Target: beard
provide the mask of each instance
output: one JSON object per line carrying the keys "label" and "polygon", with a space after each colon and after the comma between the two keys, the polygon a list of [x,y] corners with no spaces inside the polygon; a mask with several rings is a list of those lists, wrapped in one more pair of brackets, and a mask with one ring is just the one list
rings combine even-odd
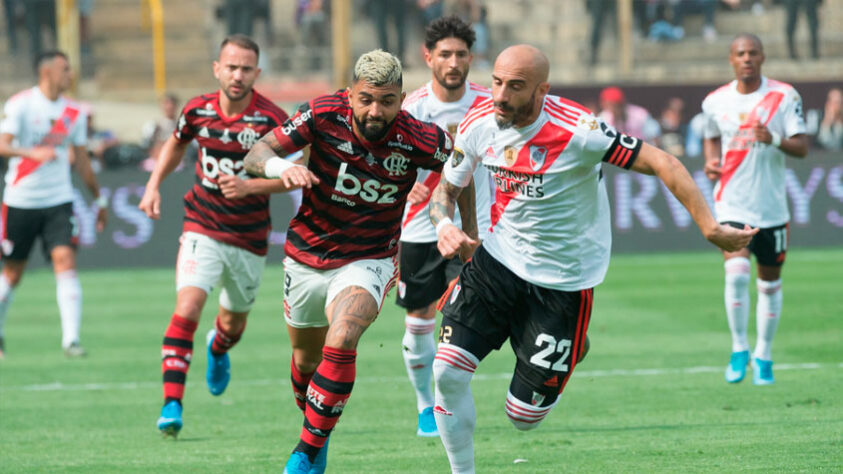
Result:
{"label": "beard", "polygon": [[441,77],[435,74],[434,77],[439,84],[444,88],[448,90],[455,90],[459,89],[463,87],[467,78],[467,72],[461,75],[460,80],[456,83],[451,83],[447,82],[447,78],[444,75]]}
{"label": "beard", "polygon": [[242,89],[242,94],[236,95],[231,93],[228,88],[223,88],[223,92],[230,101],[235,102],[241,100],[247,96],[251,92],[251,88],[247,88],[241,84],[236,85]]}
{"label": "beard", "polygon": [[352,114],[353,118],[358,130],[359,130],[367,141],[376,142],[384,137],[394,121],[388,122],[381,120],[375,120],[367,119],[364,121],[360,120],[357,116]]}
{"label": "beard", "polygon": [[511,111],[511,116],[508,120],[495,115],[495,120],[499,130],[504,130],[513,127],[516,122],[519,122],[528,117],[533,113],[535,100],[535,92],[529,101],[525,104],[518,108],[514,108],[506,103],[494,103],[495,107],[499,107],[510,113]]}

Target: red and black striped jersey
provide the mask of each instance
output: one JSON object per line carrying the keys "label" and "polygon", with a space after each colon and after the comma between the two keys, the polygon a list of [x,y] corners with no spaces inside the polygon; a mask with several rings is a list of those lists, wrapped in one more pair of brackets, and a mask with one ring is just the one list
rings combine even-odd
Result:
{"label": "red and black striped jersey", "polygon": [[353,133],[353,118],[347,92],[340,91],[332,95],[321,96],[301,106],[289,120],[273,131],[285,151],[292,153],[310,144],[309,170],[321,180],[319,184],[303,191],[303,201],[298,213],[290,223],[285,246],[286,255],[303,264],[320,269],[336,268],[356,260],[384,258],[396,254],[401,230],[401,221],[406,198],[416,179],[418,168],[439,171],[452,152],[453,142],[449,134],[433,124],[417,120],[404,110],[400,111],[384,137],[376,142],[370,142]]}
{"label": "red and black striped jersey", "polygon": [[245,249],[258,255],[267,255],[267,240],[270,230],[269,195],[251,195],[241,199],[228,199],[222,195],[216,180],[222,174],[236,175],[242,179],[250,179],[244,168],[243,159],[251,147],[264,135],[288,119],[288,115],[270,100],[253,90],[251,102],[241,114],[227,118],[219,108],[219,91],[193,98],[185,105],[173,135],[182,143],[196,139],[199,145],[199,154],[196,166],[196,183],[184,196],[185,210],[184,231],[191,231],[206,235],[219,241]]}

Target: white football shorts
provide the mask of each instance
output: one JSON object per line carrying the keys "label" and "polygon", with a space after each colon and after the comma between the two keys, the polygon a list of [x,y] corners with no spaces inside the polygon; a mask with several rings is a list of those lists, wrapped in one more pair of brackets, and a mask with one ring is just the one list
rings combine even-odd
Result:
{"label": "white football shorts", "polygon": [[184,232],[180,239],[180,248],[177,259],[176,276],[176,285],[177,291],[189,286],[199,288],[209,294],[217,284],[222,283],[219,304],[225,309],[235,312],[248,312],[254,303],[264,270],[266,258],[241,248],[221,242],[204,235],[193,232]]}
{"label": "white football shorts", "polygon": [[334,269],[320,270],[297,262],[289,257],[284,258],[285,275],[284,288],[284,313],[287,324],[295,328],[324,327],[329,325],[325,310],[337,295],[347,287],[356,286],[364,288],[372,295],[380,309],[386,295],[395,283],[397,278],[397,263],[394,256],[388,258],[359,260]]}

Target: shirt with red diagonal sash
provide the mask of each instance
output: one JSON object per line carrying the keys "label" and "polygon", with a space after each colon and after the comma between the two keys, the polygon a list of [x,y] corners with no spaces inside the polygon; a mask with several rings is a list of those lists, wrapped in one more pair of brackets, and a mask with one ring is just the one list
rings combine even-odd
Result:
{"label": "shirt with red diagonal sash", "polygon": [[292,153],[310,144],[311,151],[308,167],[320,180],[319,184],[304,190],[302,206],[290,224],[284,253],[299,262],[318,269],[336,268],[356,260],[381,258],[395,255],[401,230],[401,220],[406,199],[420,168],[440,171],[452,149],[452,138],[436,125],[417,120],[404,110],[400,111],[384,137],[376,143],[357,137],[353,131],[353,119],[347,91],[340,91],[334,94],[318,97],[301,106],[294,116],[273,132],[286,152]]}
{"label": "shirt with red diagonal sash", "polygon": [[224,116],[219,105],[219,91],[193,98],[185,106],[178,121],[174,135],[182,144],[196,138],[199,145],[199,155],[196,164],[196,182],[184,197],[185,211],[184,231],[192,231],[247,250],[258,255],[267,255],[267,241],[270,230],[269,195],[252,195],[239,199],[228,199],[220,192],[217,180],[221,174],[235,175],[243,179],[250,179],[244,168],[243,159],[253,145],[263,136],[288,118],[285,112],[257,91],[253,91],[251,102],[243,112],[233,117]]}
{"label": "shirt with red diagonal sash", "polygon": [[55,159],[43,162],[24,156],[11,157],[5,179],[3,202],[10,207],[32,209],[56,206],[73,200],[73,190],[70,172],[70,148],[87,144],[87,115],[83,106],[79,103],[61,96],[54,100],[49,100],[36,85],[15,95],[5,103],[3,120],[0,124],[0,133],[13,135],[15,145],[21,148],[40,146],[54,147]]}

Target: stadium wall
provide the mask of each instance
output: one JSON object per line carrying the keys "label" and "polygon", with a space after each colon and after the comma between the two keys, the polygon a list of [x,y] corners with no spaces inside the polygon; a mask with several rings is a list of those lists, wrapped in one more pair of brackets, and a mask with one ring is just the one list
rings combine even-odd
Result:
{"label": "stadium wall", "polygon": [[[79,225],[81,250],[78,262],[81,268],[161,266],[174,266],[183,216],[183,196],[195,179],[191,169],[173,173],[162,185],[162,218],[158,221],[150,220],[137,208],[148,176],[146,172],[134,169],[104,170],[98,177],[104,193],[110,197],[109,222],[105,231],[98,235],[95,230],[96,209],[87,194],[77,190],[74,205]],[[701,236],[689,215],[656,178],[605,166],[604,173],[610,200],[614,238],[613,251],[619,253],[714,249]],[[840,154],[812,150],[806,160],[788,159],[787,191],[791,209],[791,247],[826,246],[843,246],[843,161]],[[283,256],[284,231],[292,213],[292,202],[289,196],[280,194],[272,197],[271,205],[274,228],[272,235],[268,263],[279,263]],[[685,161],[695,180],[710,200],[712,185],[704,176],[701,158]],[[30,266],[45,266],[39,245],[34,248]],[[78,181],[77,188],[85,189]]]}

